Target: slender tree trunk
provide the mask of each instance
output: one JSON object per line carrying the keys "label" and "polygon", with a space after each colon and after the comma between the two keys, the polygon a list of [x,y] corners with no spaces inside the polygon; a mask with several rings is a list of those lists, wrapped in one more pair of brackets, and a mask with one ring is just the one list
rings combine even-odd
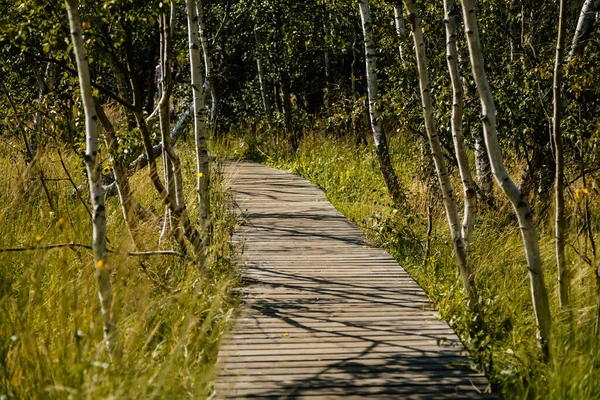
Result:
{"label": "slender tree trunk", "polygon": [[[97,99],[95,99],[96,111],[100,121],[105,131],[104,140],[109,153],[115,180],[116,191],[119,197],[124,217],[131,237],[133,242],[137,248],[136,233],[137,221],[136,212],[142,208],[134,197],[129,183],[128,172],[128,168],[125,160],[118,157],[118,147],[115,136],[116,132],[112,124]],[[126,72],[120,67],[114,58],[112,64],[112,69],[116,79],[118,92],[119,96],[129,102],[131,101],[129,81],[128,81]],[[125,115],[128,129],[130,130],[136,127],[136,121],[133,112],[124,106],[122,109]],[[110,192],[106,192],[107,197]]]}
{"label": "slender tree trunk", "polygon": [[[164,138],[164,131],[169,129],[170,124],[170,112],[169,108],[170,104],[170,92],[168,88],[171,76],[170,70],[170,66],[167,53],[167,42],[170,30],[167,15],[162,15],[159,25],[160,29],[160,54],[159,61],[162,77],[160,88],[160,93],[159,102],[157,107],[161,134],[161,138]],[[167,192],[175,198],[174,193],[174,186],[172,172],[172,166],[166,150],[168,145],[162,139],[163,149],[163,176]],[[159,245],[173,229],[174,225],[173,217],[168,206],[166,206],[162,230],[159,239]]]}
{"label": "slender tree trunk", "polygon": [[[116,80],[118,93],[121,98],[126,100],[130,103],[129,85],[128,80],[125,73],[120,69],[116,62],[113,62],[112,69]],[[122,107],[123,111],[125,115],[128,127],[131,131],[136,125],[135,117],[131,111],[127,107]]]}
{"label": "slender tree trunk", "polygon": [[259,39],[259,35],[256,26],[254,26],[254,34],[256,46],[256,59],[260,92],[267,121],[269,128],[272,128],[272,116],[271,107],[266,87],[266,83],[262,61],[262,49],[261,42]]}
{"label": "slender tree trunk", "polygon": [[359,97],[357,92],[356,83],[358,79],[357,69],[358,57],[358,52],[356,48],[358,35],[354,31],[354,39],[352,45],[352,50],[351,79],[351,86],[352,100],[350,109],[351,115],[351,125],[352,133],[358,145],[367,144],[366,132],[358,127],[357,116],[358,113],[356,109],[357,107]]}
{"label": "slender tree trunk", "polygon": [[291,93],[290,84],[290,79],[287,70],[281,72],[281,86],[283,98],[282,100],[283,106],[284,118],[286,135],[291,145],[292,150],[295,151],[299,148],[299,141],[293,126],[292,115]]}
{"label": "slender tree trunk", "polygon": [[[324,57],[324,68],[326,84],[326,92],[324,98],[325,107],[328,114],[330,110],[332,94],[331,93],[332,86],[331,81],[330,56],[329,41],[325,40],[323,55]],[[331,36],[331,33],[328,28],[329,13],[327,11],[324,16],[323,25],[323,33],[326,38]]]}
{"label": "slender tree trunk", "polygon": [[[38,99],[38,107],[42,108],[41,106],[47,93],[51,92],[53,90],[56,73],[56,64],[48,62],[43,77],[40,77],[40,83],[39,81],[40,89]],[[43,116],[42,111],[38,109],[35,114],[33,134],[30,140],[30,147],[33,158],[37,152],[42,126]]]}
{"label": "slender tree trunk", "polygon": [[368,0],[359,0],[359,4],[364,40],[366,64],[367,85],[368,91],[369,113],[374,138],[375,148],[378,158],[381,171],[389,193],[392,198],[394,203],[399,206],[403,199],[399,182],[392,164],[388,149],[386,136],[381,123],[381,112],[378,105],[379,100],[376,59],[376,51],[373,38],[371,16],[369,4]]}
{"label": "slender tree trunk", "polygon": [[85,51],[77,0],[65,0],[66,7],[68,15],[72,41],[76,60],[81,94],[85,115],[86,137],[86,146],[85,161],[88,177],[93,214],[93,240],[92,244],[96,269],[96,278],[101,308],[105,343],[112,358],[116,355],[117,331],[111,312],[112,296],[112,289],[110,281],[110,272],[108,265],[106,246],[106,219],[100,167],[98,160],[98,147],[97,116],[93,97],[87,56]]}
{"label": "slender tree trunk", "polygon": [[211,97],[211,102],[210,123],[213,127],[216,122],[218,110],[218,95],[214,80],[212,56],[204,16],[203,0],[198,0],[196,3],[196,11],[198,16],[199,32],[199,38],[202,46],[205,69],[205,82],[203,92],[204,97],[204,102],[206,105],[206,96],[210,91]]}
{"label": "slender tree trunk", "polygon": [[404,36],[405,27],[405,23],[402,12],[401,6],[397,5],[394,5],[394,18],[396,31],[399,41],[399,54],[401,61],[404,61],[404,53],[402,45],[402,40]]}
{"label": "slender tree trunk", "polygon": [[569,284],[568,273],[565,262],[565,243],[564,220],[564,159],[562,141],[562,134],[560,128],[562,106],[561,99],[561,83],[564,52],[565,20],[565,0],[561,0],[560,3],[557,41],[555,61],[553,91],[553,136],[555,149],[555,242],[557,263],[560,305],[563,307],[568,305]]}
{"label": "slender tree trunk", "polygon": [[194,115],[194,133],[196,152],[196,166],[197,184],[196,188],[198,196],[199,212],[200,225],[204,235],[207,235],[210,208],[209,197],[209,158],[207,149],[206,126],[205,97],[202,92],[202,76],[198,34],[198,19],[194,0],[186,0],[189,41],[189,49]]}
{"label": "slender tree trunk", "polygon": [[[490,163],[482,130],[477,130],[473,132],[474,146],[475,172],[480,196],[486,203],[491,204],[493,203],[493,180]],[[475,97],[476,95],[474,86],[465,85],[462,87],[467,89],[467,95],[470,97]],[[459,53],[459,59],[461,58]]]}
{"label": "slender tree trunk", "polygon": [[[164,14],[162,20],[162,45],[161,68],[163,77],[162,94],[159,104],[159,115],[161,138],[163,145],[163,156],[165,176],[167,189],[175,201],[176,206],[185,210],[185,201],[183,191],[183,182],[180,159],[170,143],[170,108],[172,89],[171,63],[173,59],[172,50],[171,21],[175,12],[175,3],[171,3],[171,10],[170,15]],[[165,222],[175,228],[174,217],[167,207]],[[180,232],[176,230],[173,230],[175,238],[183,249],[186,249]],[[163,226],[163,233],[167,229]]]}
{"label": "slender tree trunk", "polygon": [[595,332],[596,336],[600,336],[600,266],[595,265],[595,267],[596,289],[596,301],[597,299],[596,305],[597,309],[596,311]]}
{"label": "slender tree trunk", "polygon": [[584,4],[582,5],[576,29],[572,42],[570,51],[568,57],[567,62],[570,62],[574,56],[582,54],[585,47],[593,31],[596,18],[596,14],[600,9],[600,0],[585,0]]}
{"label": "slender tree trunk", "polygon": [[[53,90],[56,71],[56,64],[48,62],[46,66],[44,74],[36,74],[38,77],[39,88],[38,103],[38,109],[35,114],[33,127],[33,131],[30,137],[29,144],[25,143],[28,150],[26,155],[27,169],[26,175],[27,177],[27,186],[32,174],[32,169],[39,157],[39,143],[41,139],[43,122],[43,114],[41,108],[46,94]],[[45,186],[43,179],[41,184]],[[26,135],[23,140],[27,140]],[[43,177],[43,172],[40,173]]]}
{"label": "slender tree trunk", "polygon": [[492,172],[483,134],[483,132],[479,131],[474,134],[474,147],[475,159],[476,173],[478,184],[482,197],[488,202],[492,199],[493,193],[493,187]]}
{"label": "slender tree trunk", "polygon": [[471,249],[473,228],[477,211],[477,199],[476,186],[473,180],[465,145],[462,126],[463,122],[463,113],[464,93],[458,63],[458,53],[456,43],[457,31],[457,23],[459,12],[455,0],[444,0],[446,36],[447,61],[453,92],[453,103],[451,121],[451,126],[456,157],[463,187],[464,203],[464,211],[462,227],[462,235],[465,243],[465,247],[468,255]]}
{"label": "slender tree trunk", "polygon": [[281,96],[281,92],[280,88],[281,86],[279,82],[274,84],[273,89],[273,93],[278,112],[281,113],[283,112],[283,108]]}
{"label": "slender tree trunk", "polygon": [[519,223],[524,244],[530,278],[533,305],[541,340],[543,351],[547,356],[551,325],[551,317],[547,294],[544,282],[538,241],[535,224],[532,217],[533,213],[526,198],[510,178],[505,168],[496,132],[496,110],[485,71],[474,4],[474,0],[462,0],[463,14],[465,18],[465,28],[473,75],[475,80],[481,101],[485,140],[493,174],[499,186],[511,202],[515,210]]}
{"label": "slender tree trunk", "polygon": [[[472,268],[467,258],[467,253],[464,243],[458,211],[440,142],[433,115],[433,111],[427,67],[427,61],[421,25],[414,0],[404,0],[413,37],[416,56],[425,125],[434,162],[441,190],[447,218],[463,284],[468,297],[471,310],[477,311],[478,298],[475,288]],[[453,108],[453,130],[456,129],[456,116],[457,107]],[[458,99],[454,98],[455,104]],[[448,59],[453,55],[449,54]],[[447,26],[450,21],[446,21]]]}
{"label": "slender tree trunk", "polygon": [[202,240],[201,236],[189,218],[185,208],[179,207],[176,200],[167,190],[160,180],[158,173],[151,140],[151,135],[144,120],[141,108],[136,111],[136,117],[143,141],[148,160],[148,170],[149,176],[156,190],[165,204],[173,215],[178,219],[179,224],[183,227],[186,238],[192,245],[197,255],[202,255]]}
{"label": "slender tree trunk", "polygon": [[[433,220],[434,198],[432,195],[428,193],[427,216],[427,223],[426,238],[423,262],[422,264],[425,270],[430,256],[431,248],[431,241],[433,229]],[[427,190],[429,193],[431,189],[427,183]]]}
{"label": "slender tree trunk", "polygon": [[[179,138],[184,130],[187,129],[188,125],[192,119],[193,113],[193,103],[187,107],[171,131],[170,136],[170,143],[172,147],[175,146]],[[142,152],[132,161],[128,164],[128,174],[132,174],[138,170],[147,166],[148,161],[146,153]],[[153,153],[156,158],[163,153],[163,147],[162,142],[153,147]],[[148,124],[148,118],[145,122]]]}
{"label": "slender tree trunk", "polygon": [[[148,115],[152,114],[155,108],[154,104],[155,100],[155,95],[157,88],[154,80],[155,74],[155,62],[157,54],[159,51],[156,44],[159,40],[157,31],[154,28],[151,33],[147,37],[149,44],[147,56],[148,62],[148,67],[146,71],[150,78],[146,81],[144,85],[146,88],[145,93],[147,94],[147,98],[145,102],[145,109]],[[161,95],[158,92],[157,96]]]}
{"label": "slender tree trunk", "polygon": [[95,108],[98,118],[104,129],[104,138],[105,144],[109,152],[110,160],[115,178],[115,182],[123,214],[125,220],[131,237],[137,248],[136,233],[136,225],[137,219],[135,213],[139,206],[132,193],[127,171],[127,167],[124,162],[118,159],[118,146],[116,140],[114,127],[101,106],[95,98]]}
{"label": "slender tree trunk", "polygon": [[[143,114],[143,107],[142,100],[144,91],[137,72],[135,68],[135,61],[133,51],[133,42],[128,25],[124,22],[123,26],[125,30],[125,45],[128,69],[134,101],[133,106],[137,124],[140,132],[146,154],[148,173],[153,185],[164,203],[170,211],[177,219],[179,223],[183,228],[185,236],[192,245],[196,255],[200,255],[202,250],[202,240],[201,236],[189,218],[185,207],[180,207],[172,193],[169,193],[161,181],[158,173],[155,156],[155,150],[152,145],[151,134]],[[172,137],[171,140],[176,140],[176,137]]]}

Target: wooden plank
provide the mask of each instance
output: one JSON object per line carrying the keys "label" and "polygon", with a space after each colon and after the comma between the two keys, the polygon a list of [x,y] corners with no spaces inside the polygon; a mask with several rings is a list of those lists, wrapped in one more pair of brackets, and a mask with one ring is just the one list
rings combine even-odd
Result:
{"label": "wooden plank", "polygon": [[236,359],[231,359],[226,365],[223,370],[223,374],[229,374],[229,371],[238,371],[242,370],[250,372],[257,371],[264,374],[264,369],[274,370],[278,369],[291,368],[299,369],[306,368],[331,368],[359,366],[362,368],[377,368],[382,367],[394,369],[395,373],[400,374],[406,374],[421,373],[421,371],[440,370],[445,370],[460,374],[463,369],[473,371],[471,364],[464,364],[464,357],[454,356],[437,357],[434,359],[428,359],[425,357],[407,357],[403,358],[399,356],[383,357],[379,356],[370,358],[364,357],[353,359],[344,359],[324,358],[305,360],[280,360],[274,367],[272,361],[239,361]]}
{"label": "wooden plank", "polygon": [[245,247],[239,261],[246,285],[238,290],[242,296],[242,308],[230,333],[222,340],[219,356],[220,371],[215,382],[217,398],[309,398],[313,399],[384,398],[422,399],[497,398],[492,394],[480,393],[490,388],[484,375],[470,368],[472,362],[457,336],[432,308],[424,292],[389,254],[370,245],[361,232],[333,207],[318,188],[301,178],[249,162],[226,163],[226,173],[236,201],[246,221],[232,239]]}

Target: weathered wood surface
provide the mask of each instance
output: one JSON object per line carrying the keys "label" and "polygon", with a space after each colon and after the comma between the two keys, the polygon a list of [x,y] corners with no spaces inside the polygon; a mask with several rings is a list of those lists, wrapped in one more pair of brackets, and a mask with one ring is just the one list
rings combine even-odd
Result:
{"label": "weathered wood surface", "polygon": [[248,219],[233,240],[246,242],[243,258],[244,275],[248,285],[243,288],[243,305],[232,331],[224,338],[219,355],[220,370],[215,385],[217,398],[356,398],[425,399],[496,398],[494,394],[484,394],[490,385],[484,375],[470,368],[472,362],[457,337],[444,321],[440,321],[423,291],[389,254],[366,243],[360,230],[335,210],[318,188],[302,178],[250,162],[226,164],[226,171],[238,206]]}

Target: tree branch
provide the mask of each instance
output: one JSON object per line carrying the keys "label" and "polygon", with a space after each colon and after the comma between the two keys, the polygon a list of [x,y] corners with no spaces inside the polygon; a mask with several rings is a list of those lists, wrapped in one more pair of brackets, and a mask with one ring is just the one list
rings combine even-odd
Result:
{"label": "tree branch", "polygon": [[[49,250],[59,248],[68,248],[72,249],[77,248],[82,248],[90,250],[94,250],[92,246],[78,243],[70,242],[72,243],[63,243],[41,246],[5,248],[0,248],[0,253],[11,252],[19,252],[41,250]],[[107,250],[108,253],[119,254],[124,254],[128,256],[144,257],[153,256],[173,256],[184,257],[181,253],[174,251],[167,250],[163,251],[128,252],[123,253],[112,250]]]}
{"label": "tree branch", "polygon": [[[97,89],[103,94],[114,100],[131,111],[135,111],[135,107],[129,102],[116,95],[112,91],[101,85],[92,81],[91,84],[93,87]],[[63,62],[54,58],[38,55],[27,51],[23,51],[23,53],[37,60],[42,61],[54,63],[67,71],[73,75],[77,76],[77,71]]]}

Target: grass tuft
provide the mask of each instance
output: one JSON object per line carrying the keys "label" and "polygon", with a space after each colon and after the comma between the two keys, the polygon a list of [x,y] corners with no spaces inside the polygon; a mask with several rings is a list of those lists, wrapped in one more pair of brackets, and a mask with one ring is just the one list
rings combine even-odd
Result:
{"label": "grass tuft", "polygon": [[[236,224],[235,217],[229,212],[230,198],[218,166],[213,170],[212,191],[212,219],[214,227],[209,258],[203,268],[174,256],[128,257],[125,253],[136,249],[124,223],[117,196],[106,199],[109,248],[113,251],[106,260],[107,267],[111,269],[114,297],[113,307],[123,356],[120,361],[111,363],[103,344],[103,334],[91,251],[77,248],[34,249],[52,243],[91,243],[91,223],[84,206],[72,193],[74,187],[66,180],[47,181],[47,195],[34,171],[32,181],[25,181],[25,166],[6,146],[0,145],[0,184],[5,190],[0,191],[0,248],[29,247],[34,250],[19,252],[0,252],[0,398],[130,398],[134,399],[205,398],[210,395],[219,341],[231,319],[236,300],[231,291],[238,283],[233,260],[236,250],[228,240]],[[144,171],[132,177],[136,198],[155,215],[140,222],[136,233],[137,251],[157,250],[164,209]],[[55,150],[47,149],[39,164],[46,178],[65,177]],[[63,148],[63,156],[76,184],[85,186],[85,176],[79,158]],[[194,164],[190,161],[182,165],[189,189],[194,187]],[[197,214],[195,192],[186,193],[191,217]],[[181,158],[193,160],[191,146],[181,147]],[[163,249],[171,248],[172,242],[160,243]],[[83,198],[87,201],[90,195],[84,191]]]}

